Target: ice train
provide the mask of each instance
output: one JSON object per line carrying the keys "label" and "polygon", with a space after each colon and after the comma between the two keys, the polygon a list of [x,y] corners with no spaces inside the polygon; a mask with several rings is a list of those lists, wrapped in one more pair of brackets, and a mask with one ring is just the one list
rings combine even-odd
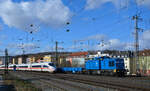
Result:
{"label": "ice train", "polygon": [[[42,63],[38,63],[26,64],[20,64],[16,65],[14,64],[8,65],[8,69],[11,70],[18,70],[31,71],[41,71],[48,72],[52,73],[56,71],[56,67],[53,62],[40,62]],[[0,65],[0,69],[5,69],[5,65]]]}

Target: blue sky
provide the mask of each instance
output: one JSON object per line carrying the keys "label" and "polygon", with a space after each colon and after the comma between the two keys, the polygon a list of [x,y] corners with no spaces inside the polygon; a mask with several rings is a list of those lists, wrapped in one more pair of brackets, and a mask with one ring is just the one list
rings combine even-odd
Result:
{"label": "blue sky", "polygon": [[[25,53],[33,53],[42,52],[53,51],[55,46],[55,41],[59,41],[59,51],[71,51],[102,50],[106,49],[129,50],[133,50],[134,34],[133,36],[134,28],[134,21],[131,19],[134,14],[135,16],[137,9],[140,15],[143,20],[139,22],[139,26],[145,30],[143,32],[139,32],[140,41],[140,48],[142,49],[149,48],[150,44],[150,39],[149,35],[150,35],[149,29],[150,21],[150,0],[136,0],[136,4],[134,0],[0,0],[0,45],[1,55],[3,55],[3,52],[7,47],[10,55],[15,55],[22,54],[21,47],[25,48]],[[102,40],[104,40],[104,46],[102,46]],[[71,31],[67,32],[68,28]],[[69,22],[69,24],[66,23]],[[64,50],[61,49],[64,48]]]}

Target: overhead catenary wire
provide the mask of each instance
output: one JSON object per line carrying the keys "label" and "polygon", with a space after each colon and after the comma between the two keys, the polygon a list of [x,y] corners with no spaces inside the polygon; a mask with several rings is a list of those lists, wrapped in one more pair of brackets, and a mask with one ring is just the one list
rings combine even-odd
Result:
{"label": "overhead catenary wire", "polygon": [[[107,17],[105,16],[108,15],[113,12],[117,10],[113,10],[112,12],[102,15],[103,17]],[[98,18],[92,18],[92,20],[98,20]],[[101,16],[100,18],[102,18]],[[71,2],[70,1],[70,3],[71,3]],[[82,9],[81,10],[82,12]]]}

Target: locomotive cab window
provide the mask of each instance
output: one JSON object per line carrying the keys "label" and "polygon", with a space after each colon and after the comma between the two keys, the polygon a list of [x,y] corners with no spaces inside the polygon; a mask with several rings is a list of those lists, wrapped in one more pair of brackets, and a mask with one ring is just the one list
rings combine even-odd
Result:
{"label": "locomotive cab window", "polygon": [[104,58],[99,58],[100,61],[104,60]]}
{"label": "locomotive cab window", "polygon": [[49,63],[50,66],[54,66],[54,63]]}
{"label": "locomotive cab window", "polygon": [[100,59],[101,61],[104,60],[104,57],[101,57]]}
{"label": "locomotive cab window", "polygon": [[114,66],[114,61],[109,61],[109,66],[112,67]]}

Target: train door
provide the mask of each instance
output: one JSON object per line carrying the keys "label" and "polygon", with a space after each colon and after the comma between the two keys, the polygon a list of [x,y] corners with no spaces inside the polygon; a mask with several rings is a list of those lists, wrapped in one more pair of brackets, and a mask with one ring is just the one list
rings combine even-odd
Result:
{"label": "train door", "polygon": [[29,64],[29,71],[32,71],[32,64]]}

